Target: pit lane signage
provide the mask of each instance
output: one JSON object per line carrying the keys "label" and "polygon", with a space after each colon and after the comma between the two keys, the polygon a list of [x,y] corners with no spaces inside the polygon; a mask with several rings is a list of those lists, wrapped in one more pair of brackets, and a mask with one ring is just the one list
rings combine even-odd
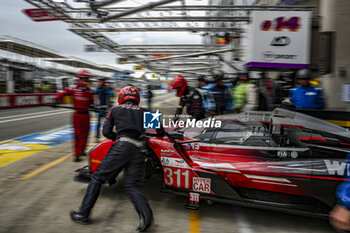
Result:
{"label": "pit lane signage", "polygon": [[283,68],[302,69],[307,68],[310,61],[310,24],[311,12],[307,11],[253,11],[251,14],[252,23],[248,29],[248,34],[247,67]]}

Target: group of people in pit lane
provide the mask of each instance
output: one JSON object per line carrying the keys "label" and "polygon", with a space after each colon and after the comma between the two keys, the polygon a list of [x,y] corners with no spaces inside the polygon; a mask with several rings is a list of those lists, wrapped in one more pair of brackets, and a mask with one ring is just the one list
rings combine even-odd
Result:
{"label": "group of people in pit lane", "polygon": [[[221,70],[213,70],[213,83],[208,83],[203,76],[199,76],[199,89],[189,86],[187,80],[181,75],[175,77],[168,87],[168,91],[175,89],[177,92],[176,96],[181,97],[175,115],[176,121],[184,108],[191,117],[198,120],[205,117],[243,111],[264,110],[259,108],[259,104],[262,100],[259,95],[255,84],[250,81],[248,70],[243,70],[238,73],[239,79],[235,84],[229,83],[224,83],[224,74]],[[96,136],[96,142],[100,137],[100,132],[99,127],[108,110],[112,105],[111,99],[115,96],[112,89],[107,87],[103,79],[99,80],[98,87],[94,89],[90,88],[89,79],[92,75],[87,71],[84,70],[77,73],[77,85],[67,88],[56,95],[56,102],[59,103],[62,99],[64,95],[71,95],[73,100],[75,111],[73,118],[73,122],[75,134],[75,161],[79,161],[85,154],[86,143],[90,127],[89,114],[89,107],[95,109],[98,113],[98,118]],[[322,109],[325,105],[321,89],[310,85],[311,74],[309,70],[299,70],[296,76],[300,85],[290,90],[290,99],[297,109]],[[149,110],[151,108],[152,92],[149,86],[146,97]],[[98,104],[94,106],[94,95],[98,97]]]}
{"label": "group of people in pit lane", "polygon": [[[214,82],[208,84],[203,75],[198,78],[199,89],[197,89],[189,86],[187,81],[182,75],[176,76],[168,86],[168,91],[175,89],[177,92],[176,96],[180,97],[180,101],[175,114],[176,121],[182,112],[184,107],[187,107],[187,112],[193,119],[200,119],[205,117],[230,113],[259,110],[270,110],[259,106],[266,100],[259,95],[258,87],[250,80],[248,70],[243,70],[238,73],[239,79],[234,83],[224,83],[224,73],[220,70],[213,70],[213,76]],[[322,89],[311,85],[309,81],[311,80],[311,72],[308,70],[299,70],[296,75],[299,85],[295,88],[291,89],[289,95],[291,103],[298,109],[323,109],[325,105],[324,99],[322,93]],[[272,97],[271,105],[280,106],[282,101],[279,92],[279,86],[275,84],[274,90],[270,92]]]}
{"label": "group of people in pit lane", "polygon": [[[81,224],[90,224],[89,216],[100,192],[101,186],[105,181],[116,177],[123,169],[125,176],[125,188],[139,215],[140,221],[138,229],[141,232],[145,231],[152,225],[153,219],[152,211],[147,199],[139,188],[143,175],[143,167],[144,159],[140,149],[144,143],[143,115],[144,109],[139,107],[140,97],[138,90],[134,87],[128,86],[119,91],[118,106],[112,107],[108,114],[103,127],[103,135],[116,142],[107,154],[94,174],[82,201],[79,211],[70,212],[71,220]],[[254,86],[249,80],[249,76],[247,72],[240,73],[240,80],[233,88],[223,83],[224,75],[220,70],[214,73],[215,84],[206,84],[202,76],[199,80],[201,91],[189,86],[183,76],[177,76],[170,84],[168,90],[176,89],[181,101],[175,115],[180,115],[184,107],[188,107],[186,112],[196,119],[202,119],[206,113],[210,115],[223,114],[236,110],[254,110],[258,104],[254,101],[258,98]],[[56,95],[57,103],[65,94],[72,95],[75,109],[73,120],[75,132],[75,162],[84,154],[90,124],[88,109],[93,106],[93,94],[87,81],[91,74],[86,71],[78,72],[78,84]],[[299,108],[322,108],[324,104],[321,91],[308,83],[310,75],[308,71],[303,70],[298,73],[300,86],[291,91],[291,101]],[[337,230],[350,230],[350,186],[348,182],[344,182],[338,189],[338,204],[331,213],[331,223]],[[109,95],[101,84],[96,92],[102,99]],[[101,109],[106,109],[107,102],[100,102]]]}

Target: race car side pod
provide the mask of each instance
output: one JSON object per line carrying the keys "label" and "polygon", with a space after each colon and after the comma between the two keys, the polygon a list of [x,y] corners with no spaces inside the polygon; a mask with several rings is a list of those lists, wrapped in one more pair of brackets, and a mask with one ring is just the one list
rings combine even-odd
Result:
{"label": "race car side pod", "polygon": [[[173,144],[173,147],[178,153],[186,162],[188,164],[192,167],[193,162],[192,160],[182,146],[183,143],[179,142],[178,142],[174,139],[184,140],[183,135],[176,134],[172,134],[167,132],[166,133],[164,129],[161,125],[161,129],[157,129],[157,134],[160,135],[166,135]],[[189,201],[185,206],[186,209],[194,210],[198,210],[200,206],[200,193],[190,192],[189,195]]]}
{"label": "race car side pod", "polygon": [[62,108],[71,109],[84,111],[99,112],[103,112],[107,113],[109,112],[105,110],[101,110],[93,108],[83,109],[85,108],[79,108],[68,106],[58,105],[42,104],[40,105],[42,106],[46,106],[53,107]]}

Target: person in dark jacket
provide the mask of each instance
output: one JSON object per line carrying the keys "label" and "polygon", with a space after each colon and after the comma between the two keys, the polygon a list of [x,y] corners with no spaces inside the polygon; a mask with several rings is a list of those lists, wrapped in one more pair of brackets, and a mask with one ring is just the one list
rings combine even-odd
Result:
{"label": "person in dark jacket", "polygon": [[224,77],[224,73],[220,70],[214,70],[213,72],[213,76],[215,81],[215,85],[212,85],[209,89],[207,93],[207,98],[206,109],[211,116],[216,115],[226,114],[231,112],[233,103],[229,88],[223,83]]}
{"label": "person in dark jacket", "polygon": [[114,97],[114,93],[112,89],[107,87],[107,86],[104,79],[99,79],[98,87],[97,87],[94,92],[98,97],[98,103],[97,107],[99,111],[98,114],[98,119],[96,133],[96,142],[99,142],[100,134],[100,127],[102,118],[105,118],[107,114],[106,113],[108,110],[111,105],[112,107],[112,98]]}
{"label": "person in dark jacket", "polygon": [[309,70],[303,69],[304,70],[299,70],[296,75],[296,77],[300,86],[297,87],[290,90],[290,97],[291,101],[295,106],[296,109],[322,109],[325,107],[325,103],[322,92],[322,89],[317,87],[312,86],[309,82],[311,78],[311,74]]}
{"label": "person in dark jacket", "polygon": [[[90,213],[99,195],[100,191],[101,185],[107,181],[114,180],[121,171],[124,170],[125,180],[125,188],[140,218],[140,224],[138,228],[140,232],[145,231],[149,228],[153,221],[153,214],[146,198],[139,188],[143,177],[144,157],[140,152],[140,148],[143,144],[140,138],[144,135],[143,122],[143,117],[144,109],[139,107],[140,97],[138,90],[130,85],[121,89],[118,100],[119,105],[112,108],[107,117],[103,127],[103,135],[109,139],[116,141],[104,158],[92,178],[84,197],[79,212],[73,211],[70,214],[72,221],[82,224],[88,224]],[[116,134],[113,129],[116,128]]]}
{"label": "person in dark jacket", "polygon": [[180,101],[175,115],[175,120],[177,120],[179,116],[182,112],[184,107],[186,106],[187,110],[187,114],[191,115],[192,118],[198,120],[204,118],[204,109],[202,105],[202,97],[198,90],[192,87],[188,86],[186,79],[182,76],[180,75],[175,77],[169,85],[167,89],[169,91],[173,89],[177,89],[177,93],[176,96],[180,97]]}
{"label": "person in dark jacket", "polygon": [[204,75],[200,75],[198,78],[198,87],[201,88],[207,85],[208,83]]}

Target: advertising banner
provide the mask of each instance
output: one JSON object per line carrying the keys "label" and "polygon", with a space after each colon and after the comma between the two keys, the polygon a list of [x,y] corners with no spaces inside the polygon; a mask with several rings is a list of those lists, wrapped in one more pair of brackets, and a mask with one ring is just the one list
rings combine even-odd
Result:
{"label": "advertising banner", "polygon": [[251,17],[252,21],[250,26],[248,29],[248,39],[247,60],[246,67],[252,67],[275,68],[303,69],[308,67],[310,60],[310,46],[311,12],[307,11],[251,11]]}
{"label": "advertising banner", "polygon": [[2,109],[17,108],[30,107],[39,106],[43,104],[50,104],[54,103],[54,99],[55,95],[54,93],[52,94],[6,94],[0,95],[0,110]]}

